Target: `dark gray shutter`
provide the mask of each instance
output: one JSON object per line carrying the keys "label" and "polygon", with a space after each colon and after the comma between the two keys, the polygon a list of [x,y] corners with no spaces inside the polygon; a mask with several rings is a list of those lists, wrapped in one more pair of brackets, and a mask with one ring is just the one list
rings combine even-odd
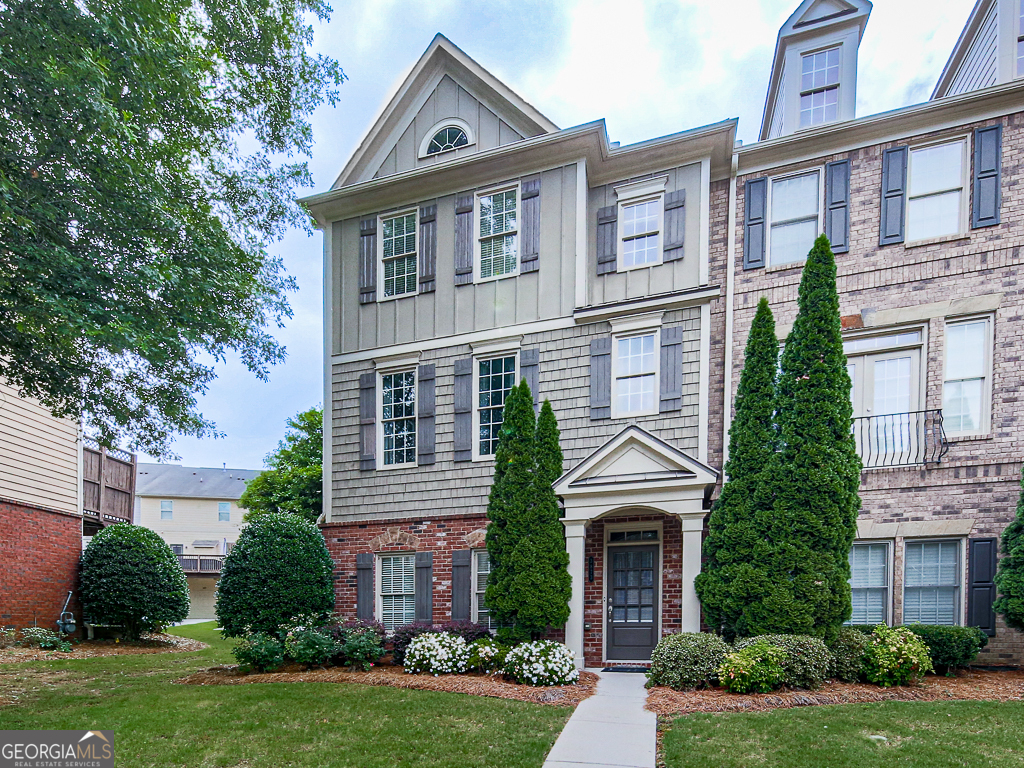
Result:
{"label": "dark gray shutter", "polygon": [[433,552],[416,552],[415,557],[415,622],[433,623]]}
{"label": "dark gray shutter", "polygon": [[745,183],[744,206],[745,204],[743,265],[744,269],[760,268],[765,266],[767,188],[768,181],[766,177],[750,180]]}
{"label": "dark gray shutter", "polygon": [[376,468],[375,452],[376,442],[376,426],[375,422],[376,408],[376,372],[361,374],[359,381],[360,425],[360,470],[372,470]]}
{"label": "dark gray shutter", "polygon": [[360,221],[359,258],[359,301],[363,304],[376,302],[377,264],[377,216]]}
{"label": "dark gray shutter", "polygon": [[666,194],[664,201],[664,247],[663,262],[669,262],[683,259],[684,253],[685,227],[685,189]]}
{"label": "dark gray shutter", "polygon": [[474,248],[473,227],[474,197],[473,193],[464,193],[457,196],[455,212],[455,285],[469,284],[473,283],[473,252]]}
{"label": "dark gray shutter", "polygon": [[597,419],[610,418],[611,414],[610,404],[611,398],[611,359],[612,337],[603,337],[591,340],[590,357],[590,419]]}
{"label": "dark gray shutter", "polygon": [[539,270],[540,222],[540,193],[541,181],[539,177],[522,181],[521,196],[521,217],[520,230],[521,264],[520,271],[524,273],[533,272]]}
{"label": "dark gray shutter", "polygon": [[662,328],[661,335],[660,405],[658,410],[662,413],[672,411],[680,410],[682,406],[682,347],[684,332],[683,326]]}
{"label": "dark gray shutter", "polygon": [[824,233],[829,240],[834,253],[846,253],[849,249],[849,218],[850,160],[844,160],[826,164],[825,172],[825,216]]}
{"label": "dark gray shutter", "polygon": [[599,209],[597,213],[597,262],[596,271],[598,275],[612,273],[617,270],[616,258],[617,242],[617,206],[613,205]]}
{"label": "dark gray shutter", "polygon": [[472,418],[473,396],[472,386],[473,358],[465,358],[454,361],[454,458],[456,462],[472,460]]}
{"label": "dark gray shutter", "polygon": [[908,149],[905,145],[884,150],[882,162],[881,209],[880,218],[880,246],[904,242],[904,230],[907,184],[907,171]]}
{"label": "dark gray shutter", "polygon": [[436,288],[436,253],[437,231],[436,214],[437,208],[436,204],[421,206],[419,213],[419,292],[433,292]]}
{"label": "dark gray shutter", "polygon": [[417,427],[417,465],[431,465],[435,463],[435,364],[425,364],[418,367],[418,395],[416,407]]}
{"label": "dark gray shutter", "polygon": [[370,621],[374,618],[374,575],[373,570],[375,557],[373,553],[357,553],[356,558],[356,603],[357,619]]}
{"label": "dark gray shutter", "polygon": [[1001,142],[1002,124],[976,129],[974,133],[974,164],[973,187],[972,228],[980,228],[1000,224],[1001,190]]}
{"label": "dark gray shutter", "polygon": [[472,584],[472,550],[457,550],[452,552],[452,594],[451,621],[471,621]]}
{"label": "dark gray shutter", "polygon": [[996,598],[996,589],[994,580],[997,564],[997,555],[998,539],[994,538],[969,539],[968,576],[968,625],[979,627],[989,636],[994,636],[996,631],[993,605]]}
{"label": "dark gray shutter", "polygon": [[521,375],[526,381],[530,389],[536,409],[540,401],[539,394],[539,348],[533,348],[520,351],[520,359]]}

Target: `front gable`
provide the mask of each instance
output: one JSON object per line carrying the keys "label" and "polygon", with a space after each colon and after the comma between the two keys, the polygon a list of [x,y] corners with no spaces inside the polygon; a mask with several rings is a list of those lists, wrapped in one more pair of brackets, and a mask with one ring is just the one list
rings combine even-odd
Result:
{"label": "front gable", "polygon": [[[370,129],[334,184],[333,189],[430,165],[558,130],[554,124],[441,35],[437,35]],[[469,139],[463,146],[441,153],[428,155],[426,149],[432,136],[439,130],[449,126],[463,130]]]}

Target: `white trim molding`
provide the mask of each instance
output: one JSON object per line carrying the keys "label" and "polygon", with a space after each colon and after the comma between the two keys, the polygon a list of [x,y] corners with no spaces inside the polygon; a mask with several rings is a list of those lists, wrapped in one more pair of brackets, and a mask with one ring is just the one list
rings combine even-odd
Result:
{"label": "white trim molding", "polygon": [[470,124],[460,118],[450,117],[437,122],[427,131],[419,145],[418,158],[423,159],[430,157],[437,157],[445,155],[462,147],[428,154],[429,145],[438,132],[448,127],[455,127],[461,129],[467,137],[467,143],[464,147],[473,146],[476,142],[476,138]]}

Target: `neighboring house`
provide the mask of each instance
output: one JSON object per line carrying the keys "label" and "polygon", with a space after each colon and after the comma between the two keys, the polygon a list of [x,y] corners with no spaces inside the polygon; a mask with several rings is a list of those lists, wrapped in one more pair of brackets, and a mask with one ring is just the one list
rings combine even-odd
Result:
{"label": "neighboring house", "polygon": [[260,474],[261,470],[201,468],[164,464],[139,463],[137,471],[134,522],[158,533],[175,551],[188,579],[191,600],[190,619],[213,619],[217,584],[223,559],[237,540],[245,511],[236,504],[248,481]]}
{"label": "neighboring house", "polygon": [[[82,446],[77,423],[57,418],[37,402],[22,397],[10,386],[0,383],[0,548],[0,627],[23,627],[36,625],[54,630],[69,591],[76,590],[82,543]],[[77,601],[70,606],[77,612]]]}
{"label": "neighboring house", "polygon": [[[331,190],[304,200],[325,235],[325,507],[322,530],[337,567],[338,609],[345,615],[380,618],[389,629],[409,621],[490,620],[482,597],[489,566],[484,541],[487,499],[504,399],[514,381],[526,377],[537,400],[550,399],[561,427],[566,474],[557,481],[574,587],[564,639],[586,665],[647,660],[660,635],[702,627],[693,581],[699,571],[705,517],[721,480],[722,453],[749,324],[758,297],[767,294],[782,326],[793,321],[800,263],[818,232],[829,234],[837,249],[860,446],[865,459],[861,536],[853,552],[856,621],[976,623],[996,632],[989,610],[995,537],[1013,515],[1021,449],[1012,404],[1020,311],[1012,274],[1018,262],[1024,81],[1015,80],[877,116],[855,118],[857,50],[871,6],[863,0],[804,0],[780,32],[760,143],[738,148],[732,120],[623,147],[609,143],[603,121],[561,130],[441,35],[436,37],[364,138]],[[999,628],[987,659],[1021,661],[1020,637]]]}

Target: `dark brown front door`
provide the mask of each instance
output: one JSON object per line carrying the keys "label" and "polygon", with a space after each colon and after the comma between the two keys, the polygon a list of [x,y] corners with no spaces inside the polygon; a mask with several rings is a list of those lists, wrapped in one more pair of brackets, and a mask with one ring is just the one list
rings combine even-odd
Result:
{"label": "dark brown front door", "polygon": [[658,545],[608,547],[607,659],[612,660],[628,660],[633,661],[648,660],[657,641],[658,611]]}

